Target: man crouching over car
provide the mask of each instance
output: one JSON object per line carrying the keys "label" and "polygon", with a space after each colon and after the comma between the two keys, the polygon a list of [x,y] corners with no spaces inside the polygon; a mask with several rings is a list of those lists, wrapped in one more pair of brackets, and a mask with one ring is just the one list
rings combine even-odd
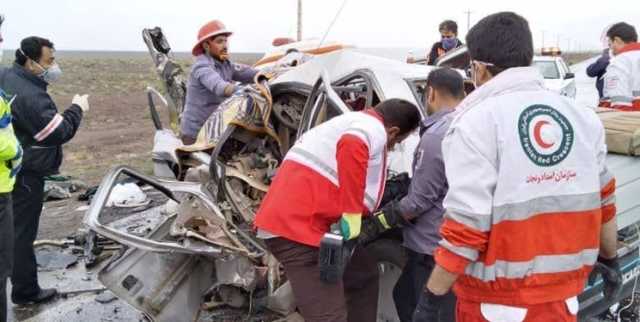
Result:
{"label": "man crouching over car", "polygon": [[378,295],[378,273],[376,263],[362,248],[356,248],[341,280],[334,284],[323,283],[320,278],[320,269],[318,263],[320,241],[332,224],[339,223],[342,236],[346,241],[359,237],[362,217],[379,207],[387,171],[387,151],[407,137],[418,126],[420,119],[418,107],[411,103],[400,99],[389,99],[374,107],[360,112],[350,112],[334,118],[305,133],[288,152],[256,216],[255,224],[258,230],[258,237],[264,239],[268,248],[282,265],[292,286],[298,309],[306,322],[370,322],[376,320]]}

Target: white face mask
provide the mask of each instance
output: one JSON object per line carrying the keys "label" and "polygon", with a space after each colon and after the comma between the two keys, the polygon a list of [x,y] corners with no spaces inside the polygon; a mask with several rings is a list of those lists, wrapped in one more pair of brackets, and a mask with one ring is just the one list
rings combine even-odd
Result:
{"label": "white face mask", "polygon": [[34,60],[34,63],[40,67],[43,71],[44,72],[39,75],[46,83],[50,84],[58,80],[62,75],[62,71],[57,63],[54,62],[50,67],[46,69],[36,62]]}

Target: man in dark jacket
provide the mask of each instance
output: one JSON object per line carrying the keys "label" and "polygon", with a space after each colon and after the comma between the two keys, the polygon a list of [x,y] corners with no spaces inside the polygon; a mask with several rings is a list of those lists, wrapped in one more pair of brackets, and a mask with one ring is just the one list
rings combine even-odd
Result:
{"label": "man in dark jacket", "polygon": [[596,77],[596,87],[598,91],[599,97],[602,100],[603,94],[604,76],[606,72],[607,66],[608,68],[610,58],[609,53],[609,49],[604,49],[602,55],[595,62],[588,66],[586,72],[589,77]]}
{"label": "man in dark jacket", "polygon": [[403,226],[403,239],[408,257],[407,262],[393,292],[394,300],[400,321],[405,322],[415,321],[450,322],[455,321],[455,298],[451,292],[445,296],[440,298],[437,307],[430,305],[433,301],[424,290],[427,279],[435,265],[433,252],[441,238],[439,231],[444,216],[443,200],[448,190],[448,187],[442,155],[441,143],[451,123],[451,113],[464,97],[464,88],[462,75],[450,68],[442,68],[429,72],[424,97],[428,115],[421,127],[421,138],[414,154],[413,175],[407,195],[398,201],[393,201],[384,206],[381,211],[375,213],[372,220],[366,221],[363,231],[371,231],[368,226],[375,222],[378,233],[395,225]]}
{"label": "man in dark jacket", "polygon": [[427,58],[427,65],[435,65],[438,58],[439,58],[448,52],[463,45],[463,43],[457,38],[458,34],[458,27],[456,22],[451,20],[444,20],[439,26],[439,31],[441,35],[441,41],[434,43],[429,54]]}
{"label": "man in dark jacket", "polygon": [[56,289],[41,289],[38,283],[36,262],[33,245],[37,235],[40,216],[43,204],[44,184],[44,177],[58,172],[62,159],[62,145],[72,139],[78,129],[84,112],[88,111],[89,107],[87,95],[76,95],[70,107],[60,114],[54,102],[47,92],[48,85],[58,79],[62,72],[55,61],[54,46],[49,40],[38,37],[29,37],[22,41],[16,53],[16,59],[12,68],[0,70],[0,86],[10,97],[15,97],[11,107],[15,132],[24,149],[22,170],[17,177],[15,188],[12,194],[15,232],[14,265],[11,278],[12,286],[12,300],[16,305],[38,303],[54,298]]}

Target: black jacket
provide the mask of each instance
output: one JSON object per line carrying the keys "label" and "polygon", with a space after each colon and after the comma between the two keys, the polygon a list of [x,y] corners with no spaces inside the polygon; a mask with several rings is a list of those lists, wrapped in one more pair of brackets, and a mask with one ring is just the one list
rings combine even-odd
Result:
{"label": "black jacket", "polygon": [[605,49],[602,55],[595,62],[588,66],[586,72],[589,77],[596,77],[596,87],[598,91],[600,99],[603,95],[604,75],[609,64],[610,59],[609,54],[609,50]]}
{"label": "black jacket", "polygon": [[22,172],[40,176],[44,176],[58,173],[63,157],[61,145],[72,139],[80,124],[82,117],[82,110],[78,105],[72,105],[60,115],[54,102],[47,92],[48,84],[19,65],[15,64],[10,68],[0,69],[0,85],[9,97],[16,96],[11,106],[14,131],[24,150],[22,168]]}
{"label": "black jacket", "polygon": [[[434,43],[428,56],[427,57],[427,65],[435,65],[438,58],[445,54],[448,51],[443,48],[442,43],[441,41]],[[457,44],[452,50],[459,47],[463,46],[463,44],[460,40],[456,38],[457,42]]]}

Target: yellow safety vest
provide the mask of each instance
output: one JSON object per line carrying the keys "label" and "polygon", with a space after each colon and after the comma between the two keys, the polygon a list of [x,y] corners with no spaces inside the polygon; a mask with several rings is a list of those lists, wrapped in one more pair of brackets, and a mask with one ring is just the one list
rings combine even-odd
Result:
{"label": "yellow safety vest", "polygon": [[23,152],[19,142],[16,137],[11,123],[12,119],[11,114],[11,110],[9,104],[4,97],[0,94],[0,193],[7,193],[12,191],[15,182],[15,178],[21,167],[22,157]]}

